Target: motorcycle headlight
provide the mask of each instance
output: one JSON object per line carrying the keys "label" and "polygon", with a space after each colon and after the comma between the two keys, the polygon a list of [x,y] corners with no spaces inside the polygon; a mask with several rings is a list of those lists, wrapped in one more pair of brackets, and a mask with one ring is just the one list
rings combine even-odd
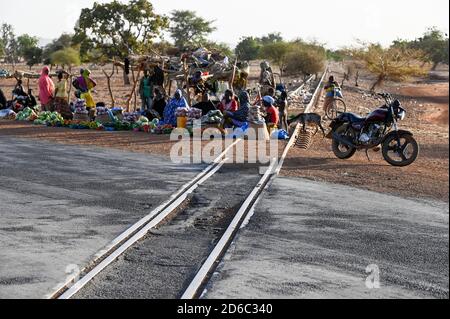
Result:
{"label": "motorcycle headlight", "polygon": [[406,117],[406,111],[402,110],[404,111],[399,112],[397,116],[397,118],[401,121],[403,121]]}

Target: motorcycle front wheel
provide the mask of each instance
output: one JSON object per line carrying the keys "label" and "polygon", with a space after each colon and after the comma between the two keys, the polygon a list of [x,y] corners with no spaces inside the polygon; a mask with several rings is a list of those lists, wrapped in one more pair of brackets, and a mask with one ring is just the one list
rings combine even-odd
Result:
{"label": "motorcycle front wheel", "polygon": [[[332,143],[332,148],[333,152],[337,158],[342,159],[350,159],[356,153],[356,149],[340,142],[333,138]],[[354,135],[352,130],[350,130],[346,132],[347,129],[345,125],[336,129],[335,133],[341,136],[346,137],[350,139],[353,139],[353,135]]]}
{"label": "motorcycle front wheel", "polygon": [[392,166],[403,167],[410,165],[415,162],[419,154],[419,146],[417,142],[412,135],[408,134],[402,134],[397,141],[397,136],[392,136],[387,139],[383,144],[382,151],[384,159]]}

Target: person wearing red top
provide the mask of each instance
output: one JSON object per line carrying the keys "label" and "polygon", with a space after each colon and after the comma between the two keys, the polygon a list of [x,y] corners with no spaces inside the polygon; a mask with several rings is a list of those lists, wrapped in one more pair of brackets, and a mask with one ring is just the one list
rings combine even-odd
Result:
{"label": "person wearing red top", "polygon": [[279,112],[277,109],[274,105],[275,101],[272,97],[266,95],[263,99],[263,106],[265,107],[267,116],[266,117],[266,124],[270,127],[277,127],[277,126],[279,122]]}
{"label": "person wearing red top", "polygon": [[219,105],[219,110],[223,113],[226,111],[231,112],[235,112],[238,110],[238,106],[237,102],[234,98],[234,95],[232,91],[230,90],[226,90],[223,99]]}

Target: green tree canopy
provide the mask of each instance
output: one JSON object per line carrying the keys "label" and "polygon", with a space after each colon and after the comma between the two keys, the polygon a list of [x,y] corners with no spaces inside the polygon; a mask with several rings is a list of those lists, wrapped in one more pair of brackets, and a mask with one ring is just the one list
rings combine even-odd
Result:
{"label": "green tree canopy", "polygon": [[68,65],[69,70],[73,67],[71,66],[76,66],[81,64],[80,60],[80,56],[78,51],[72,48],[68,48],[54,52],[51,56],[51,63],[55,65],[61,65],[64,69],[66,65],[67,67]]}
{"label": "green tree canopy", "polygon": [[427,74],[428,69],[419,63],[423,55],[422,51],[414,49],[392,46],[388,48],[384,48],[378,44],[367,44],[363,49],[358,49],[353,51],[353,57],[362,61],[365,63],[367,69],[376,76],[376,80],[372,86],[371,90],[375,90],[378,86],[382,85],[384,81],[389,80],[402,82],[412,76],[421,76]]}
{"label": "green tree canopy", "polygon": [[90,50],[95,48],[99,50],[110,59],[115,57],[123,59],[131,54],[137,54],[141,52],[146,43],[151,42],[155,38],[160,35],[161,30],[168,26],[168,22],[167,18],[155,13],[153,9],[153,5],[147,0],[132,0],[128,3],[123,3],[116,0],[111,2],[102,4],[98,3],[94,3],[93,8],[83,8],[75,30],[74,42],[80,45],[81,49],[81,54],[84,55]]}
{"label": "green tree canopy", "polygon": [[239,56],[240,59],[245,60],[254,60],[258,58],[260,53],[261,46],[261,42],[260,39],[252,37],[243,37],[245,38],[241,38],[241,40],[237,45],[235,49],[235,53]]}
{"label": "green tree canopy", "polygon": [[37,47],[39,41],[37,37],[33,37],[28,35],[29,34],[24,34],[22,35],[17,37],[18,53],[17,51],[19,57],[25,58],[25,53],[26,51]]}
{"label": "green tree canopy", "polygon": [[263,46],[260,51],[260,58],[268,59],[272,62],[279,66],[282,77],[283,73],[286,66],[287,58],[288,54],[292,51],[292,44],[282,41],[276,41]]}
{"label": "green tree canopy", "polygon": [[207,41],[206,38],[210,34],[217,29],[211,25],[215,21],[208,21],[203,18],[198,16],[194,11],[184,10],[176,10],[171,13],[170,26],[170,32],[176,46],[181,49],[184,49],[201,46]]}
{"label": "green tree canopy", "polygon": [[36,46],[34,47],[30,47],[26,49],[23,53],[23,56],[26,61],[27,64],[30,68],[31,69],[33,65],[36,65],[42,63],[43,59],[43,49]]}

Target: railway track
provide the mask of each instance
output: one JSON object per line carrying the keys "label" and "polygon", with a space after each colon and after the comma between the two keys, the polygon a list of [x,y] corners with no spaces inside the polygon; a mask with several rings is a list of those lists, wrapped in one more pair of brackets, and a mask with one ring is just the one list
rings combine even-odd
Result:
{"label": "railway track", "polygon": [[[103,250],[97,254],[91,264],[84,268],[80,274],[75,274],[47,297],[54,299],[87,298],[172,298],[192,299],[200,297],[206,284],[241,227],[250,217],[249,213],[253,210],[264,191],[281,170],[285,158],[291,147],[295,144],[299,126],[297,126],[280,158],[273,158],[265,173],[260,178],[258,165],[229,165],[227,155],[232,148],[243,141],[238,139],[231,145],[195,178],[184,186],[168,200],[139,221],[114,240]],[[304,109],[308,113],[316,103],[325,72],[309,105]]]}

